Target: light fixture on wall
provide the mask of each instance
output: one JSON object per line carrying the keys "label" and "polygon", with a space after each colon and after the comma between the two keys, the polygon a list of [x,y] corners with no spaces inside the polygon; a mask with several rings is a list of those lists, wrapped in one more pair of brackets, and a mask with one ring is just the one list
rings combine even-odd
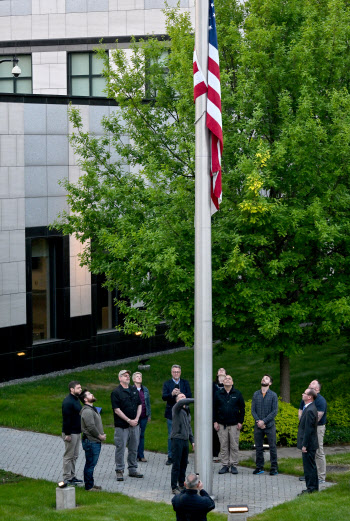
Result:
{"label": "light fixture on wall", "polygon": [[14,77],[17,78],[20,76],[21,72],[21,70],[19,66],[18,65],[19,59],[18,59],[15,54],[12,59],[6,59],[0,60],[0,64],[4,62],[11,62],[13,63],[13,67],[11,72]]}

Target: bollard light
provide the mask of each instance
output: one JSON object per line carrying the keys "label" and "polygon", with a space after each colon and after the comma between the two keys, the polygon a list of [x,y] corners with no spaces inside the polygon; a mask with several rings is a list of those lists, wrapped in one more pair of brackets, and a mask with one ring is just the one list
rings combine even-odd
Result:
{"label": "bollard light", "polygon": [[248,505],[229,505],[227,506],[228,512],[228,521],[247,521],[247,514],[249,510]]}
{"label": "bollard light", "polygon": [[67,482],[65,481],[62,481],[58,482],[57,486],[60,488],[64,488],[67,487]]}

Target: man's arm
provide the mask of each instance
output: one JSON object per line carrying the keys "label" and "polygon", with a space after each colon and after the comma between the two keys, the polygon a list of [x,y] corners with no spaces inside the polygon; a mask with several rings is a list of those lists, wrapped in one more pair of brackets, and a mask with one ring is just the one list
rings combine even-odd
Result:
{"label": "man's arm", "polygon": [[315,423],[317,426],[317,416],[313,410],[312,410],[309,405],[307,409],[305,412],[306,413],[305,420],[304,433],[303,437],[302,446],[306,448],[307,449],[310,443],[310,439],[312,434],[313,434],[315,426]]}
{"label": "man's arm", "polygon": [[96,426],[94,417],[94,413],[92,407],[90,411],[90,409],[85,408],[81,416],[82,416],[83,421],[85,428],[91,436],[95,437],[96,438],[100,438],[100,435],[103,435],[103,433],[100,433]]}
{"label": "man's arm", "polygon": [[298,417],[299,421],[300,421],[302,414],[303,410],[301,409],[299,409],[298,412]]}
{"label": "man's arm", "polygon": [[324,414],[324,411],[318,411],[318,422],[320,421]]}
{"label": "man's arm", "polygon": [[170,382],[169,381],[165,381],[163,385],[162,396],[162,400],[167,402],[170,405],[174,405],[175,401],[175,397],[172,393],[173,390]]}
{"label": "man's arm", "polygon": [[201,489],[199,493],[202,498],[201,506],[202,508],[202,504],[207,510],[207,513],[215,508],[215,503],[214,501],[204,489]]}
{"label": "man's arm", "polygon": [[177,414],[182,407],[191,403],[194,403],[194,399],[192,398],[188,398],[180,400],[174,405],[173,409],[173,413]]}
{"label": "man's arm", "polygon": [[257,398],[256,393],[254,393],[251,406],[251,413],[255,421],[261,420],[259,418],[256,410],[257,406]]}
{"label": "man's arm", "polygon": [[244,421],[245,415],[245,402],[243,398],[242,394],[240,394],[239,403],[239,408],[238,423],[242,425]]}
{"label": "man's arm", "polygon": [[71,424],[72,410],[72,405],[69,403],[62,402],[62,416],[63,422],[62,431],[67,435],[65,436],[70,436],[72,428]]}

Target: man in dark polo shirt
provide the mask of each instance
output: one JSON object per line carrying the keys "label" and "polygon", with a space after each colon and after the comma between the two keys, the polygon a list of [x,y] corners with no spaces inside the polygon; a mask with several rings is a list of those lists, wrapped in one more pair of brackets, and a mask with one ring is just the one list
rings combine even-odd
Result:
{"label": "man in dark polo shirt", "polygon": [[125,449],[128,445],[128,468],[130,477],[143,478],[143,475],[137,472],[137,453],[139,442],[140,432],[140,428],[138,424],[142,409],[142,403],[137,389],[130,387],[130,371],[126,370],[121,370],[118,375],[120,383],[111,393],[111,400],[114,417],[115,432],[114,441],[116,447],[115,456],[117,481],[125,481],[123,476],[125,467],[124,458]]}
{"label": "man in dark polo shirt", "polygon": [[62,436],[65,446],[65,450],[63,458],[63,480],[72,485],[82,484],[82,481],[76,477],[75,466],[79,453],[79,449],[81,434],[81,420],[80,416],[81,406],[79,399],[79,396],[82,390],[81,385],[78,381],[71,381],[68,385],[69,393],[62,402]]}

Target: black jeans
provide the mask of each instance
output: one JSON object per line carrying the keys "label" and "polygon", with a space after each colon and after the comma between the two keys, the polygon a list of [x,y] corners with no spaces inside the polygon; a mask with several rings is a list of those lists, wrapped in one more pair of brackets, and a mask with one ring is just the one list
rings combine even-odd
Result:
{"label": "black jeans", "polygon": [[278,470],[277,458],[276,437],[276,428],[275,423],[272,427],[263,429],[258,428],[256,424],[254,427],[254,440],[256,448],[256,467],[262,469],[264,468],[264,456],[263,443],[265,435],[266,435],[269,445],[271,466],[271,470]]}
{"label": "black jeans", "polygon": [[315,459],[316,449],[310,450],[308,449],[307,453],[302,452],[302,458],[304,470],[305,481],[307,489],[310,492],[318,491],[319,487],[317,469]]}
{"label": "black jeans", "polygon": [[184,486],[189,450],[189,441],[180,439],[172,438],[171,441],[172,458],[171,485],[172,489],[176,488],[179,483],[180,486]]}

